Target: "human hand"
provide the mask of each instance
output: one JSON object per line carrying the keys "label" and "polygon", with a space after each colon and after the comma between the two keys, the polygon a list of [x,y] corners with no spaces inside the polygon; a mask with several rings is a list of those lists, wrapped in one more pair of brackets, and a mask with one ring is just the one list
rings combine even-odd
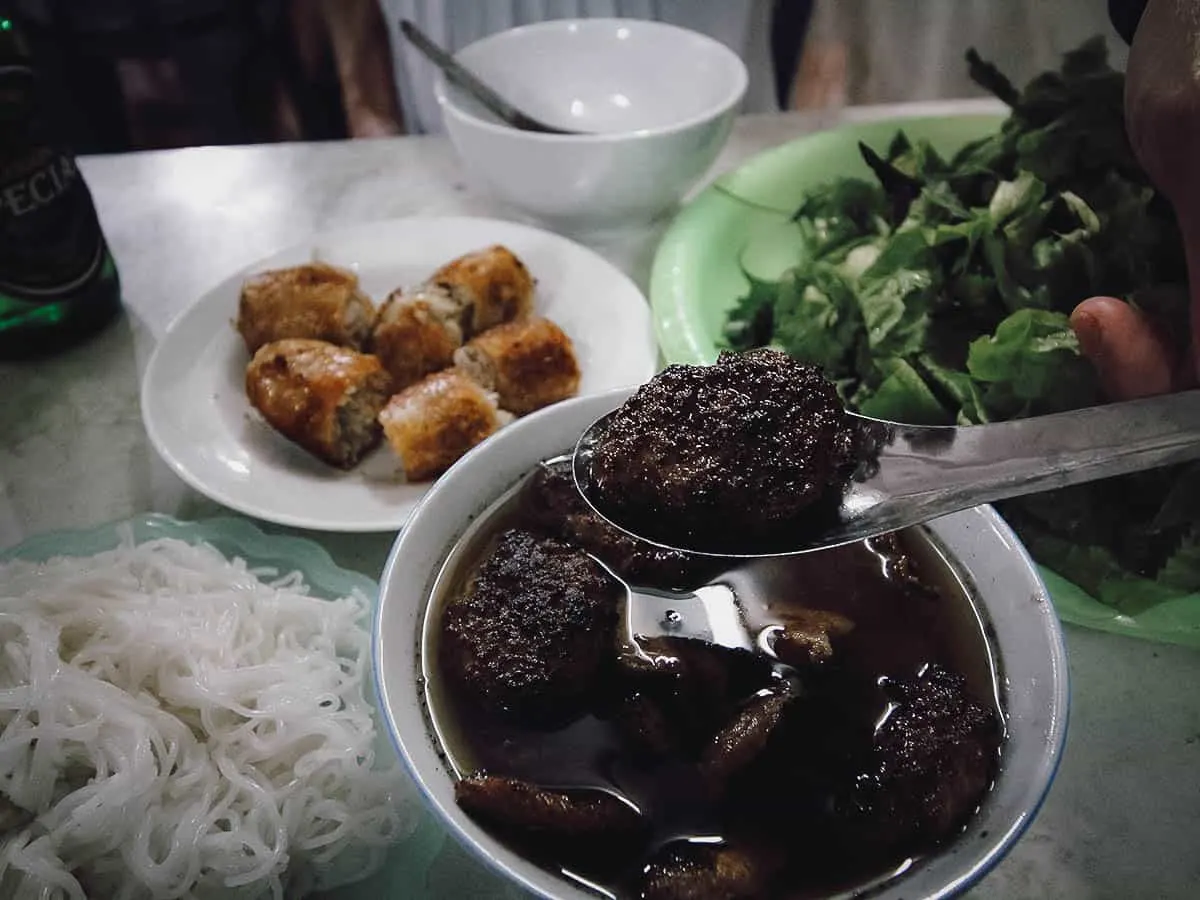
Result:
{"label": "human hand", "polygon": [[1200,367],[1200,259],[1200,4],[1189,0],[1149,0],[1133,38],[1126,74],[1125,111],[1130,141],[1137,159],[1174,208],[1183,240],[1191,288],[1191,349],[1138,310],[1112,297],[1096,297],[1083,301],[1070,318],[1083,351],[1096,367],[1104,388],[1112,400],[1132,399],[1196,386]]}

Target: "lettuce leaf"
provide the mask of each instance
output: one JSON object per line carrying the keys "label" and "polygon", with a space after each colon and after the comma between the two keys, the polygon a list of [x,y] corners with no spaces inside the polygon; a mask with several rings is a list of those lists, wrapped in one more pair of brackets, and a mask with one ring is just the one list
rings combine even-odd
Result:
{"label": "lettuce leaf", "polygon": [[953,423],[953,415],[939,400],[914,367],[903,359],[891,358],[881,365],[883,380],[877,389],[859,405],[859,410],[863,415],[886,420],[925,425],[944,425]]}
{"label": "lettuce leaf", "polygon": [[1078,342],[1065,314],[1045,310],[1026,308],[1013,313],[1001,322],[994,334],[971,341],[967,362],[967,371],[976,381],[986,385],[984,400],[990,414],[997,418],[1042,414],[1093,405],[1099,400],[1094,371],[1081,353]]}
{"label": "lettuce leaf", "polygon": [[774,339],[792,355],[805,362],[823,367],[828,377],[837,378],[848,372],[854,348],[863,324],[854,289],[836,268],[825,263],[817,262],[796,269],[786,274],[780,282],[773,306]]}

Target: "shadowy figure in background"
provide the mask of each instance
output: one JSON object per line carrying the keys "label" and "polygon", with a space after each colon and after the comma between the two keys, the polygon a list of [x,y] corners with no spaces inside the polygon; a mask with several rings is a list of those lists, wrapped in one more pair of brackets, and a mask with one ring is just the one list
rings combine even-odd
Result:
{"label": "shadowy figure in background", "polygon": [[436,0],[414,4],[399,0],[9,0],[22,20],[78,153],[93,153],[194,145],[365,137],[436,130],[441,126],[429,87],[433,72],[423,59],[414,61],[398,31],[399,13],[419,14],[436,37],[454,32],[453,48],[506,26],[560,16],[621,14],[670,21],[708,31],[748,56],[756,109],[776,109],[786,105],[812,5],[811,0],[754,0],[731,5],[719,0],[546,0],[536,9],[527,3]]}
{"label": "shadowy figure in background", "polygon": [[304,139],[327,139],[396,133],[402,129],[380,9],[374,0],[13,0],[9,0],[22,21],[71,142],[80,154],[210,144],[229,144]]}

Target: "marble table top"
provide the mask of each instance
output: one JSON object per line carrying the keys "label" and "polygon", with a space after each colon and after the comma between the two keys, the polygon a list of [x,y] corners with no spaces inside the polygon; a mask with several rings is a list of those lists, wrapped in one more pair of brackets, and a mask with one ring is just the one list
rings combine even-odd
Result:
{"label": "marble table top", "polygon": [[[169,322],[193,300],[232,271],[322,228],[409,215],[475,215],[520,219],[467,183],[449,143],[437,136],[349,142],[188,149],[86,158],[80,161],[121,273],[127,316],[89,343],[62,357],[36,363],[0,364],[0,548],[46,530],[87,526],[151,510],[190,519],[230,513],[190,490],[157,458],[142,427],[138,398],[140,373]],[[969,896],[978,900],[993,898],[1183,898],[1200,896],[1200,652],[1068,627],[1072,702],[1069,737],[1060,772],[1041,812],[1017,847]],[[728,170],[762,149],[840,122],[893,115],[992,110],[990,103],[970,102],[741,118],[711,175]],[[471,898],[519,897],[447,838],[416,895]],[[663,222],[586,242],[632,276],[643,289]],[[325,546],[341,565],[378,577],[391,536],[303,533]]]}

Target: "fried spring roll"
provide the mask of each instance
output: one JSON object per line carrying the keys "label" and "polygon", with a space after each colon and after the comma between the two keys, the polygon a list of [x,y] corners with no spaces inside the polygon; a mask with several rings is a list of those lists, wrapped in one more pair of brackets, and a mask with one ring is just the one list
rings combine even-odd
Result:
{"label": "fried spring roll", "polygon": [[314,339],[363,350],[369,338],[376,314],[372,300],[359,289],[357,276],[352,272],[320,262],[294,267],[267,271],[248,278],[241,289],[236,326],[251,354],[267,343],[290,338]]}
{"label": "fried spring roll", "polygon": [[496,432],[509,417],[497,408],[495,397],[456,369],[448,369],[433,374],[393,396],[378,416],[388,442],[400,460],[407,480],[414,482],[429,480],[441,474],[469,450]]}
{"label": "fried spring roll", "polygon": [[475,337],[454,353],[455,364],[482,386],[496,393],[501,407],[517,415],[522,415],[572,396],[578,391],[580,371],[571,339],[553,322],[540,316],[497,326]]}
{"label": "fried spring roll", "polygon": [[461,306],[469,311],[467,326],[469,335],[474,335],[499,324],[528,316],[533,308],[535,281],[523,263],[508,249],[499,244],[465,255],[443,266],[429,278],[429,282],[445,289]]}
{"label": "fried spring roll", "polygon": [[251,403],[276,430],[321,460],[341,468],[351,468],[380,441],[381,428],[376,418],[391,394],[391,379],[376,357],[322,341],[303,339],[286,339],[261,346],[247,367],[245,379],[246,393]]}
{"label": "fried spring roll", "polygon": [[396,390],[401,390],[418,381],[426,375],[451,366],[454,351],[462,345],[464,309],[443,289],[430,285],[419,288],[407,295],[398,290],[392,293],[381,308],[372,337],[372,349],[392,377]]}

